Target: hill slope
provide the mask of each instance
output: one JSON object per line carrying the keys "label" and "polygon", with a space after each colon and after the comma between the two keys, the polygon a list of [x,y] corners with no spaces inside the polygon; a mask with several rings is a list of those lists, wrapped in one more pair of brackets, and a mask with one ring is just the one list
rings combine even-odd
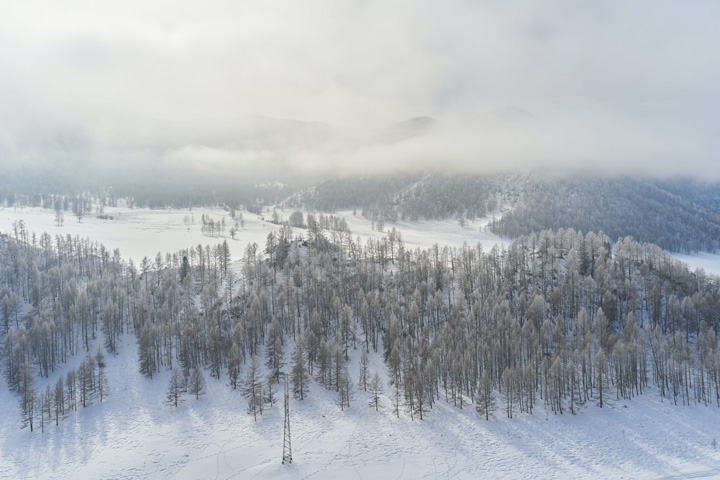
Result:
{"label": "hill slope", "polygon": [[[49,426],[44,434],[19,429],[17,403],[2,381],[0,388],[0,406],[5,414],[0,419],[0,477],[21,479],[102,478],[215,478],[219,479],[262,478],[527,478],[528,472],[540,478],[657,478],[691,474],[720,475],[720,453],[714,447],[720,427],[720,409],[701,406],[682,407],[660,402],[656,393],[648,393],[631,401],[612,401],[603,410],[591,405],[574,415],[554,415],[539,408],[533,415],[520,415],[509,421],[500,412],[488,422],[478,417],[471,406],[462,410],[440,400],[425,421],[411,421],[405,414],[396,419],[387,396],[382,396],[379,413],[365,405],[369,395],[357,388],[350,409],[342,411],[334,403],[334,395],[314,383],[307,401],[291,401],[292,465],[282,465],[283,406],[276,405],[255,421],[246,411],[247,401],[224,381],[208,378],[208,393],[197,400],[187,394],[178,409],[163,403],[169,372],[165,371],[150,380],[137,373],[137,348],[133,337],[124,337],[120,355],[107,359],[111,393],[107,400],[73,413],[58,426]],[[371,367],[383,371],[381,358],[373,357]],[[357,373],[356,355],[350,370]]]}

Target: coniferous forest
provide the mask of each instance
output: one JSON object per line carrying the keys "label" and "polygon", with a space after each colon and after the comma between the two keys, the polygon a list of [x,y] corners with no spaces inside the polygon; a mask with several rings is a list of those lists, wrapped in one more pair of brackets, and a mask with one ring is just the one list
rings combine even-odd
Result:
{"label": "coniferous forest", "polygon": [[[165,402],[176,405],[183,391],[195,396],[204,394],[205,375],[220,378],[247,398],[248,413],[256,417],[276,401],[276,386],[284,372],[290,375],[293,395],[302,402],[312,381],[336,392],[338,409],[351,405],[353,384],[376,395],[383,391],[392,401],[393,412],[420,420],[431,414],[436,401],[477,410],[479,417],[529,415],[541,404],[558,414],[573,414],[580,404],[602,408],[608,398],[630,398],[651,392],[676,405],[699,404],[720,406],[720,354],[717,334],[720,306],[720,278],[689,269],[657,246],[622,238],[614,242],[602,233],[556,230],[521,236],[506,248],[436,246],[427,250],[408,248],[397,231],[363,242],[333,217],[307,215],[308,230],[287,225],[268,235],[265,245],[249,244],[241,259],[231,259],[226,243],[145,257],[137,266],[99,244],[77,237],[32,234],[22,229],[0,239],[0,332],[4,375],[22,406],[22,424],[35,429],[113,393],[104,373],[105,357],[122,348],[122,338],[134,337],[138,345],[137,369],[149,378],[164,369],[173,371]],[[79,355],[83,360],[44,392],[35,390],[36,376],[45,377]],[[367,354],[383,356],[387,384],[368,368]],[[349,371],[348,359],[360,357],[360,371]]]}

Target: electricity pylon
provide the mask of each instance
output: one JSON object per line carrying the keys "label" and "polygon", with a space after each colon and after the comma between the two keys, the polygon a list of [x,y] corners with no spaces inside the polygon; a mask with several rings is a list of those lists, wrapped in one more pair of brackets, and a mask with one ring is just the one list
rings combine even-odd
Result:
{"label": "electricity pylon", "polygon": [[284,429],[283,452],[282,463],[292,463],[292,455],[290,431],[289,401],[289,387],[287,374],[285,374],[284,411]]}

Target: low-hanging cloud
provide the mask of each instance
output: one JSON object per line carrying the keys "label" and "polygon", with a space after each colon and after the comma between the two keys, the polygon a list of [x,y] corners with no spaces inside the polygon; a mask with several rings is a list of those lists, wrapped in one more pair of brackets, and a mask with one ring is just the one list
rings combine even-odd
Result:
{"label": "low-hanging cloud", "polygon": [[[714,179],[718,150],[720,55],[713,46],[720,44],[720,4],[703,0],[618,2],[531,0],[527,1],[399,0],[395,2],[314,0],[143,2],[60,2],[31,0],[4,6],[0,26],[0,165],[72,161],[85,165],[104,165],[130,157],[139,165],[228,174],[306,176],[439,168],[445,171],[501,171],[526,168],[662,175],[685,174]],[[440,119],[431,129],[400,137],[388,136],[386,125],[423,114]]]}

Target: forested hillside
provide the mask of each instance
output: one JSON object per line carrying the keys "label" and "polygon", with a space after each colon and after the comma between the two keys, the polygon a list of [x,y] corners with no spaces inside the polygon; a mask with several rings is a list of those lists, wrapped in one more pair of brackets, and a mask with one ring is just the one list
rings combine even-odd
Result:
{"label": "forested hillside", "polygon": [[601,230],[614,239],[629,235],[640,241],[651,242],[671,251],[688,253],[699,251],[715,251],[720,244],[720,215],[715,207],[720,199],[718,186],[693,182],[689,185],[679,182],[662,182],[644,179],[619,178],[615,179],[591,178],[572,178],[563,180],[528,182],[522,200],[491,225],[491,229],[498,234],[513,237],[544,229],[572,228],[584,231]]}
{"label": "forested hillside", "polygon": [[603,231],[614,241],[621,237],[630,236],[641,242],[655,243],[665,249],[677,252],[715,251],[720,245],[720,189],[718,185],[689,180],[658,180],[650,178],[565,176],[530,174],[498,175],[461,175],[418,174],[390,177],[342,178],[324,182],[291,197],[287,204],[325,211],[355,208],[368,218],[384,221],[454,218],[461,222],[480,217],[495,216],[489,228],[495,233],[511,238],[551,229],[570,228],[581,231]]}
{"label": "forested hillside", "polygon": [[505,193],[502,188],[504,177],[495,178],[482,176],[448,176],[417,173],[391,176],[346,177],[321,182],[290,197],[284,203],[289,206],[304,207],[313,210],[328,211],[356,208],[366,217],[386,221],[448,218],[460,215],[469,218],[481,217],[498,205],[495,196]]}
{"label": "forested hillside", "polygon": [[[117,351],[119,335],[129,332],[138,339],[138,369],[149,378],[163,369],[175,369],[167,393],[171,405],[185,389],[196,397],[204,393],[203,374],[227,379],[229,387],[243,390],[250,415],[261,415],[267,403],[273,404],[281,371],[291,374],[293,395],[303,401],[313,380],[335,392],[340,410],[350,405],[352,386],[391,397],[394,414],[423,420],[439,400],[463,408],[474,404],[481,416],[529,414],[541,403],[557,413],[573,413],[579,404],[603,405],[608,397],[627,398],[642,394],[650,384],[674,404],[720,404],[720,355],[717,338],[720,279],[691,271],[656,246],[625,239],[612,246],[607,235],[561,230],[520,237],[505,250],[497,247],[486,253],[481,247],[408,249],[396,233],[360,244],[346,228],[333,227],[330,222],[307,222],[316,225],[309,231],[284,226],[278,233],[269,233],[265,247],[249,244],[235,274],[225,245],[201,247],[144,260],[136,266],[100,245],[78,238],[25,233],[0,239],[0,306],[3,368],[10,388],[17,392],[25,415],[17,426],[60,417],[65,410],[87,404],[102,395],[102,352],[89,348],[99,336],[108,354]],[[88,359],[59,379],[57,389],[35,392],[35,379],[63,367],[70,356],[87,351]],[[368,368],[363,353],[383,356],[390,384],[385,384]],[[360,371],[349,372],[346,361],[359,354]]]}
{"label": "forested hillside", "polygon": [[11,170],[4,171],[0,183],[0,204],[7,207],[26,206],[63,210],[67,214],[76,202],[108,204],[115,204],[120,197],[132,206],[155,208],[186,208],[223,205],[235,209],[242,207],[250,211],[259,212],[262,206],[279,202],[295,191],[293,187],[276,182],[254,183],[243,179],[216,184],[205,183],[201,175],[191,180],[170,174],[148,173],[130,181],[122,177],[110,175],[101,179],[86,180],[82,175],[66,178],[65,174],[53,176],[45,172],[36,174]]}

